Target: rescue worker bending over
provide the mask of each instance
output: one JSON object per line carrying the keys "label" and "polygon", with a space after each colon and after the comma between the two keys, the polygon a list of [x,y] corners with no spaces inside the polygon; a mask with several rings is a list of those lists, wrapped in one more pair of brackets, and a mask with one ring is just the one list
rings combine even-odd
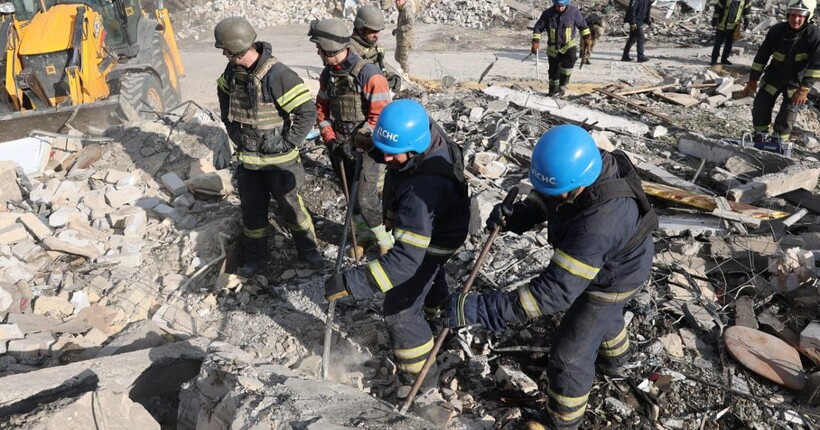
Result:
{"label": "rescue worker bending over", "polygon": [[[329,277],[325,284],[326,298],[330,301],[350,295],[357,299],[369,298],[377,291],[384,293],[383,311],[397,364],[406,383],[412,382],[420,371],[434,344],[432,331],[424,316],[423,309],[433,312],[441,307],[449,296],[444,265],[467,238],[470,211],[461,150],[427,114],[422,106],[415,101],[404,99],[390,103],[380,115],[372,140],[389,169],[385,190],[396,245],[385,255],[368,263]],[[425,390],[437,383],[437,369],[432,367],[422,386]]]}
{"label": "rescue worker bending over", "polygon": [[[711,65],[716,65],[719,55],[721,58],[721,64],[728,65],[732,65],[728,58],[730,57],[734,40],[734,32],[739,30],[742,18],[744,31],[749,24],[749,16],[751,9],[751,1],[747,0],[717,0],[714,6],[714,13],[710,24],[716,29],[714,45],[711,56]],[[722,57],[720,54],[721,45],[723,48]]]}
{"label": "rescue worker bending over", "polygon": [[752,108],[752,119],[755,135],[755,144],[767,138],[773,109],[778,96],[783,95],[783,101],[774,122],[774,134],[771,138],[779,143],[789,140],[794,122],[801,106],[806,104],[811,86],[820,81],[820,29],[810,21],[817,2],[810,0],[791,0],[787,8],[787,22],[778,23],[770,28],[753,61],[749,80],[743,92],[744,97],[757,91]]}
{"label": "rescue worker bending over", "polygon": [[[352,141],[359,136],[370,135],[382,110],[391,100],[387,81],[378,66],[365,61],[349,48],[350,33],[343,22],[335,19],[327,19],[313,22],[309,33],[310,41],[316,44],[317,52],[326,64],[320,76],[320,88],[317,98],[317,120],[322,138],[329,152],[333,168],[340,178],[340,164],[344,165],[348,186],[352,186],[356,153]],[[383,184],[384,166],[365,156],[359,180],[357,199],[355,203],[354,216],[360,246],[352,251],[357,258],[364,254],[365,247],[362,242],[377,241],[381,255],[392,247],[392,241],[383,224],[383,210],[380,197]]]}
{"label": "rescue worker bending over", "polygon": [[350,39],[350,48],[365,61],[376,65],[381,69],[388,81],[390,89],[397,92],[400,88],[400,78],[391,67],[389,70],[384,63],[385,49],[378,44],[379,34],[385,27],[383,12],[377,8],[371,5],[363,5],[358,11],[354,23],[354,29]]}
{"label": "rescue worker bending over", "polygon": [[228,64],[218,80],[218,97],[222,119],[232,142],[237,146],[237,154],[240,165],[236,170],[244,229],[244,263],[236,273],[247,278],[263,268],[268,260],[267,232],[270,197],[274,198],[292,236],[301,259],[311,267],[317,269],[325,267],[324,259],[317,251],[313,222],[298,192],[305,182],[305,172],[300,160],[298,147],[312,127],[316,117],[315,105],[307,88],[296,74],[272,55],[270,43],[256,41],[256,32],[243,17],[230,17],[220,21],[214,29],[215,45],[228,59]]}
{"label": "rescue worker bending over", "polygon": [[576,6],[570,5],[570,0],[553,0],[553,6],[543,11],[540,17],[534,26],[531,44],[531,52],[537,55],[541,38],[541,33],[548,32],[547,46],[549,85],[549,95],[564,95],[578,55],[576,36],[579,31],[583,39],[583,43],[587,46],[591,46],[592,42],[590,29],[580,11]]}
{"label": "rescue worker bending over", "polygon": [[624,304],[640,291],[650,272],[654,253],[651,231],[657,226],[657,218],[644,193],[634,167],[622,151],[609,152],[598,149],[589,133],[576,125],[561,125],[545,133],[536,144],[529,176],[534,188],[525,200],[508,207],[498,204],[486,222],[489,230],[501,225],[503,230],[520,234],[547,220],[549,242],[555,250],[548,267],[528,284],[510,292],[499,291],[487,294],[453,294],[445,307],[443,322],[452,328],[477,324],[494,331],[505,331],[510,323],[523,323],[529,319],[567,310],[554,335],[547,370],[549,377],[547,415],[547,428],[576,429],[581,424],[595,373],[596,360],[605,367],[616,368],[624,364],[630,356],[630,346],[622,311]]}

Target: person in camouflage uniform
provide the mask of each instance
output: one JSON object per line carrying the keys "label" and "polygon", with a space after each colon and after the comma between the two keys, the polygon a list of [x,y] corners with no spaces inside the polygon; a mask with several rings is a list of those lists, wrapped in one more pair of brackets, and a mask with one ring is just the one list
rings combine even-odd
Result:
{"label": "person in camouflage uniform", "polygon": [[396,44],[395,59],[399,64],[405,73],[409,75],[409,55],[411,50],[415,44],[415,37],[413,27],[415,23],[416,7],[415,0],[395,0],[396,5],[399,12],[397,23],[397,28],[393,31],[393,35],[396,36]]}

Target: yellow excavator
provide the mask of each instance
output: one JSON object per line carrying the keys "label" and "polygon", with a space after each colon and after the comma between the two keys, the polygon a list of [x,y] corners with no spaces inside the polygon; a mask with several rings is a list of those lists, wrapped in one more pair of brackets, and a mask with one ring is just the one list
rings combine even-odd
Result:
{"label": "yellow excavator", "polygon": [[50,132],[61,132],[70,127],[85,132],[103,129],[111,125],[139,118],[155,118],[181,101],[180,80],[184,72],[168,12],[161,0],[157,0],[148,8],[139,0],[0,0],[0,123],[0,141],[19,139],[35,129]]}

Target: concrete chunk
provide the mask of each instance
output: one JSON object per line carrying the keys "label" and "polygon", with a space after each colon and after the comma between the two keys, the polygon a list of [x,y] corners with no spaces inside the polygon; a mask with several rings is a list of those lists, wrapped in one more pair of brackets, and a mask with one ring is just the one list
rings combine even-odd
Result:
{"label": "concrete chunk", "polygon": [[40,240],[53,235],[52,231],[39,217],[32,213],[26,212],[28,213],[21,214],[19,220],[31,233],[36,239]]}
{"label": "concrete chunk", "polygon": [[204,351],[207,340],[199,338],[154,348],[136,351],[109,357],[100,358],[8,376],[0,378],[0,416],[28,412],[57,398],[72,396],[89,390],[128,387],[129,398],[138,401],[178,389],[180,385],[197,374],[204,356]]}
{"label": "concrete chunk", "polygon": [[808,324],[804,330],[800,334],[800,346],[807,349],[811,348],[815,349],[820,350],[820,321],[815,320]]}
{"label": "concrete chunk", "polygon": [[17,164],[11,161],[0,161],[0,202],[5,207],[6,202],[19,202],[23,199],[22,194],[17,182]]}
{"label": "concrete chunk", "polygon": [[51,414],[42,425],[41,430],[66,430],[66,424],[71,422],[70,427],[76,429],[90,429],[99,428],[99,423],[106,423],[105,428],[109,430],[128,430],[133,429],[160,430],[160,426],[146,409],[140,404],[129,399],[128,393],[115,392],[108,390],[97,390],[83,395],[72,404]]}
{"label": "concrete chunk", "polygon": [[0,229],[0,244],[11,244],[30,239],[30,237],[24,226],[16,223],[14,224]]}
{"label": "concrete chunk", "polygon": [[43,245],[50,250],[83,256],[89,258],[97,258],[101,253],[93,246],[89,243],[83,246],[77,246],[62,240],[55,237],[48,237],[43,240]]}
{"label": "concrete chunk", "polygon": [[66,225],[70,219],[77,217],[77,218],[82,217],[80,211],[75,208],[67,207],[61,207],[52,213],[49,217],[49,225],[54,228],[62,227]]}
{"label": "concrete chunk", "polygon": [[528,376],[522,372],[501,364],[495,374],[495,379],[504,389],[520,391],[527,395],[538,392],[538,384]]}
{"label": "concrete chunk", "polygon": [[47,315],[55,317],[63,317],[71,315],[74,313],[74,306],[65,298],[57,296],[39,296],[34,303],[34,313],[40,315]]}
{"label": "concrete chunk", "polygon": [[105,198],[109,205],[115,208],[123,206],[127,204],[132,204],[138,200],[143,194],[141,190],[134,186],[127,186],[119,189],[106,191]]}
{"label": "concrete chunk", "polygon": [[752,203],[766,196],[777,196],[801,188],[812,190],[816,187],[820,172],[820,168],[804,168],[801,166],[792,166],[781,172],[764,175],[756,178],[752,181],[742,186],[730,189],[728,193],[730,199],[743,203]]}
{"label": "concrete chunk", "polygon": [[24,338],[24,335],[17,324],[0,324],[0,342],[4,343],[9,340],[20,339]]}
{"label": "concrete chunk", "polygon": [[174,172],[170,172],[161,176],[160,180],[173,197],[177,197],[187,192],[188,192],[188,188],[184,181]]}

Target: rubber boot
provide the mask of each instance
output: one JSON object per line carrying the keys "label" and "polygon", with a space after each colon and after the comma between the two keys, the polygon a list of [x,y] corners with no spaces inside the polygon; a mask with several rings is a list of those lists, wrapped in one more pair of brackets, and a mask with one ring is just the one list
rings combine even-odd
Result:
{"label": "rubber boot", "polygon": [[307,264],[309,268],[318,270],[327,268],[326,262],[323,257],[316,248],[315,237],[312,231],[291,231],[292,235],[301,261]]}
{"label": "rubber boot", "polygon": [[237,269],[236,274],[245,278],[250,278],[263,269],[267,265],[268,259],[268,250],[267,237],[257,238],[252,238],[244,237],[243,241],[244,263]]}
{"label": "rubber boot", "polygon": [[559,81],[557,80],[550,80],[549,83],[549,91],[548,95],[553,96],[557,95],[558,94],[559,86]]}

